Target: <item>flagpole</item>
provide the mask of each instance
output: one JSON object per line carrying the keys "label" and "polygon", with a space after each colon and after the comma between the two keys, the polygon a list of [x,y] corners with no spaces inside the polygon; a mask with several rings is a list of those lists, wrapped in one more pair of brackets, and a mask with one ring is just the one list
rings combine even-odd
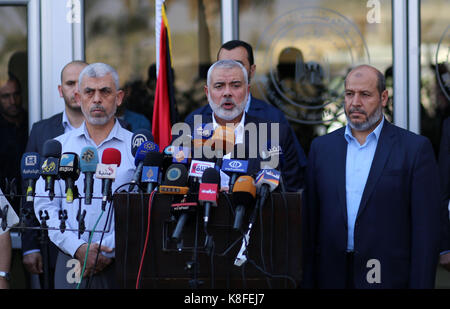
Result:
{"label": "flagpole", "polygon": [[165,0],[156,0],[155,7],[155,34],[156,62],[156,76],[158,76],[159,72],[159,63],[160,55],[159,57],[160,45],[161,26],[162,18],[162,7],[164,4]]}

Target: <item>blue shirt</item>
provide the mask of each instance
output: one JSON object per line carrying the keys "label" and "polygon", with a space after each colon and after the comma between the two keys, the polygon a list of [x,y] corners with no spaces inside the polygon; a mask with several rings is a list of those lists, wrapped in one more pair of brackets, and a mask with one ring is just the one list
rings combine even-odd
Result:
{"label": "blue shirt", "polygon": [[362,197],[369,173],[375,153],[380,135],[384,122],[384,115],[382,120],[378,126],[368,135],[364,144],[360,145],[356,138],[353,135],[351,129],[348,124],[347,124],[344,136],[348,144],[347,148],[346,167],[346,197],[348,232],[347,251],[354,251],[354,230],[356,218]]}
{"label": "blue shirt", "polygon": [[[76,218],[79,206],[80,199],[75,199],[73,203],[67,203],[65,196],[65,183],[63,180],[55,181],[55,197],[52,202],[48,197],[48,192],[45,191],[45,183],[42,177],[36,182],[36,195],[34,204],[35,214],[39,220],[39,210],[47,210],[50,218],[46,224],[51,228],[57,228],[49,230],[49,238],[54,243],[63,251],[67,254],[73,256],[78,248],[83,244],[88,242],[90,233],[86,231],[78,240],[78,231],[71,231],[71,229],[77,230],[79,226]],[[133,134],[129,131],[122,128],[117,120],[115,124],[107,138],[97,146],[90,137],[84,122],[79,128],[54,138],[62,143],[62,153],[69,152],[73,152],[80,155],[82,149],[87,146],[94,146],[97,150],[100,163],[103,152],[106,148],[117,148],[121,153],[121,161],[120,165],[117,169],[116,177],[112,185],[112,192],[121,185],[131,181],[135,169],[134,158],[131,152],[131,140]],[[81,211],[86,210],[85,222],[86,230],[92,230],[101,213],[101,207],[102,187],[102,181],[94,177],[93,197],[91,205],[84,205],[84,199],[81,199]],[[111,248],[115,248],[114,219],[114,214],[109,219],[110,225],[107,226],[107,231],[101,244]],[[66,223],[67,230],[62,234],[59,229],[60,223],[58,212],[60,209],[67,210],[68,216]],[[84,180],[85,176],[82,172],[79,178],[75,183],[78,189],[80,196],[84,197]],[[108,211],[110,204],[107,204],[106,210],[98,224],[95,230],[100,231],[104,228]],[[102,233],[93,233],[92,243],[99,243]],[[103,254],[109,257],[114,256],[114,251],[111,255]]]}

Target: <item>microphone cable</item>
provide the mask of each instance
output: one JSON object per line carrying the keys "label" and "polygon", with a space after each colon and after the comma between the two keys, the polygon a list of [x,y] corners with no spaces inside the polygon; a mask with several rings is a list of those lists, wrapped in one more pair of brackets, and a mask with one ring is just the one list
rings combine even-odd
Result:
{"label": "microphone cable", "polygon": [[153,200],[154,196],[155,196],[156,190],[153,190],[149,198],[148,210],[147,227],[146,237],[145,239],[143,251],[141,257],[140,264],[136,281],[136,286],[134,287],[138,290],[141,282],[141,276],[143,264],[145,257],[146,252],[147,250],[149,234],[150,230],[151,212]]}
{"label": "microphone cable", "polygon": [[[88,256],[89,251],[93,236],[95,229],[99,222],[104,212],[103,209],[99,217],[98,217],[94,226],[90,233],[90,236],[88,241],[87,248],[84,261],[83,266],[80,277],[80,280],[78,284],[77,285],[76,289],[79,289],[82,282],[87,262]],[[94,264],[94,270],[95,268],[96,264],[95,266]],[[87,286],[89,284],[89,280],[88,282]],[[99,249],[98,251],[100,251],[100,246]],[[92,272],[91,275],[92,277]]]}
{"label": "microphone cable", "polygon": [[[114,213],[110,210],[112,210],[114,205],[112,200],[109,207],[107,216],[100,240],[99,245],[100,248],[102,243],[110,218],[110,214],[112,220],[112,214]],[[126,183],[116,188],[112,194],[113,197],[118,191],[118,190],[127,185],[130,185],[130,183]],[[94,270],[98,262],[98,258],[100,253],[100,249],[97,253],[96,258],[94,265]],[[90,278],[89,276],[88,281],[87,288],[89,288],[92,280],[93,273],[91,273]],[[139,184],[135,184],[137,185],[139,189],[142,189]],[[126,241],[126,248],[128,244],[128,238]],[[129,192],[127,192],[127,197],[129,196]],[[128,219],[127,222],[127,227],[125,228],[128,228]],[[127,210],[127,216],[128,214],[128,208]]]}
{"label": "microphone cable", "polygon": [[[113,204],[111,203],[109,208],[105,222],[104,228],[103,228],[99,244],[99,248],[100,248],[105,234],[106,232],[106,228],[110,219],[110,214],[112,219],[112,213]],[[96,258],[94,264],[94,270],[96,266],[97,265],[100,252],[100,250],[98,250],[96,256]],[[89,288],[92,281],[92,279],[93,273],[91,273],[89,278],[88,279],[87,288]],[[95,227],[93,230],[94,233],[95,229]],[[102,213],[104,212],[102,209]]]}
{"label": "microphone cable", "polygon": [[[264,273],[267,273],[267,271],[264,254],[264,233],[263,214],[263,209],[264,205],[261,201],[261,205],[259,207],[259,212],[260,232],[260,255],[262,266]],[[266,281],[269,288],[270,289],[272,289],[271,283],[268,277],[266,275]],[[271,192],[268,193],[271,195]]]}
{"label": "microphone cable", "polygon": [[[286,269],[286,275],[290,274],[289,273],[289,208],[284,192],[283,192],[279,195],[281,195],[283,201],[284,209],[285,207],[286,222],[285,227],[286,225],[286,261],[285,265]],[[285,281],[285,288],[287,288],[287,281]]]}

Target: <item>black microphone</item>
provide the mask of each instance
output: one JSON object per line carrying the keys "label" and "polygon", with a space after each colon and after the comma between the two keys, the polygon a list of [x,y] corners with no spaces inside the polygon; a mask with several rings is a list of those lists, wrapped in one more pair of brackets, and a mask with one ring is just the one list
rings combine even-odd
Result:
{"label": "black microphone", "polygon": [[254,183],[254,179],[250,176],[245,175],[238,178],[234,187],[232,195],[233,201],[236,206],[235,213],[235,218],[233,226],[234,230],[239,230],[242,224],[242,221],[245,213],[245,209],[250,206],[254,205],[256,197],[256,187]]}
{"label": "black microphone", "polygon": [[35,185],[40,176],[40,157],[38,153],[30,152],[28,153],[24,153],[22,157],[21,164],[21,169],[22,179],[27,182],[26,198],[26,202],[33,202],[35,193]]}
{"label": "black microphone", "polygon": [[59,175],[61,179],[65,181],[66,191],[65,190],[66,195],[66,199],[67,203],[73,203],[73,200],[78,197],[78,190],[75,185],[75,181],[78,180],[80,173],[79,162],[79,158],[77,154],[68,152],[67,153],[63,153],[60,159],[59,170]]}
{"label": "black microphone", "polygon": [[140,145],[136,152],[135,159],[136,170],[135,170],[128,192],[131,192],[134,188],[135,184],[137,184],[140,182],[142,170],[144,163],[144,161],[143,163],[145,157],[148,152],[159,152],[159,146],[153,142],[149,141],[146,141]]}
{"label": "black microphone", "polygon": [[206,229],[209,221],[210,214],[210,210],[211,206],[217,206],[218,194],[219,190],[220,178],[220,173],[214,168],[207,168],[203,173],[202,178],[202,182],[199,188],[199,194],[198,199],[200,203],[204,205],[204,225]]}
{"label": "black microphone", "polygon": [[161,183],[162,179],[161,178],[161,168],[163,164],[163,160],[164,156],[161,152],[150,152],[146,154],[146,155],[143,161],[143,166],[141,180],[141,184],[147,183],[147,188],[146,192],[151,193],[154,189],[157,184]]}
{"label": "black microphone", "polygon": [[154,142],[154,138],[152,134],[149,130],[145,129],[139,129],[133,134],[131,142],[132,154],[134,158],[135,156],[137,151],[141,144],[147,141]]}
{"label": "black microphone", "polygon": [[52,139],[45,141],[43,148],[43,162],[41,166],[41,175],[45,182],[45,191],[48,191],[50,200],[51,200],[55,197],[54,188],[54,182],[58,179],[59,163],[59,159],[61,155],[62,147],[61,143],[59,141]]}

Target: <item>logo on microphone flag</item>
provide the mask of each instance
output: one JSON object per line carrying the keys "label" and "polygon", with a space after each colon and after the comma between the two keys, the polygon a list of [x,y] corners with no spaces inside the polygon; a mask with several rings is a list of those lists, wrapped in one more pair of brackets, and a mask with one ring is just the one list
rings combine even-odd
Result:
{"label": "logo on microphone flag", "polygon": [[159,168],[154,166],[144,166],[143,169],[141,178],[141,182],[150,182],[154,183],[158,182],[158,178]]}

